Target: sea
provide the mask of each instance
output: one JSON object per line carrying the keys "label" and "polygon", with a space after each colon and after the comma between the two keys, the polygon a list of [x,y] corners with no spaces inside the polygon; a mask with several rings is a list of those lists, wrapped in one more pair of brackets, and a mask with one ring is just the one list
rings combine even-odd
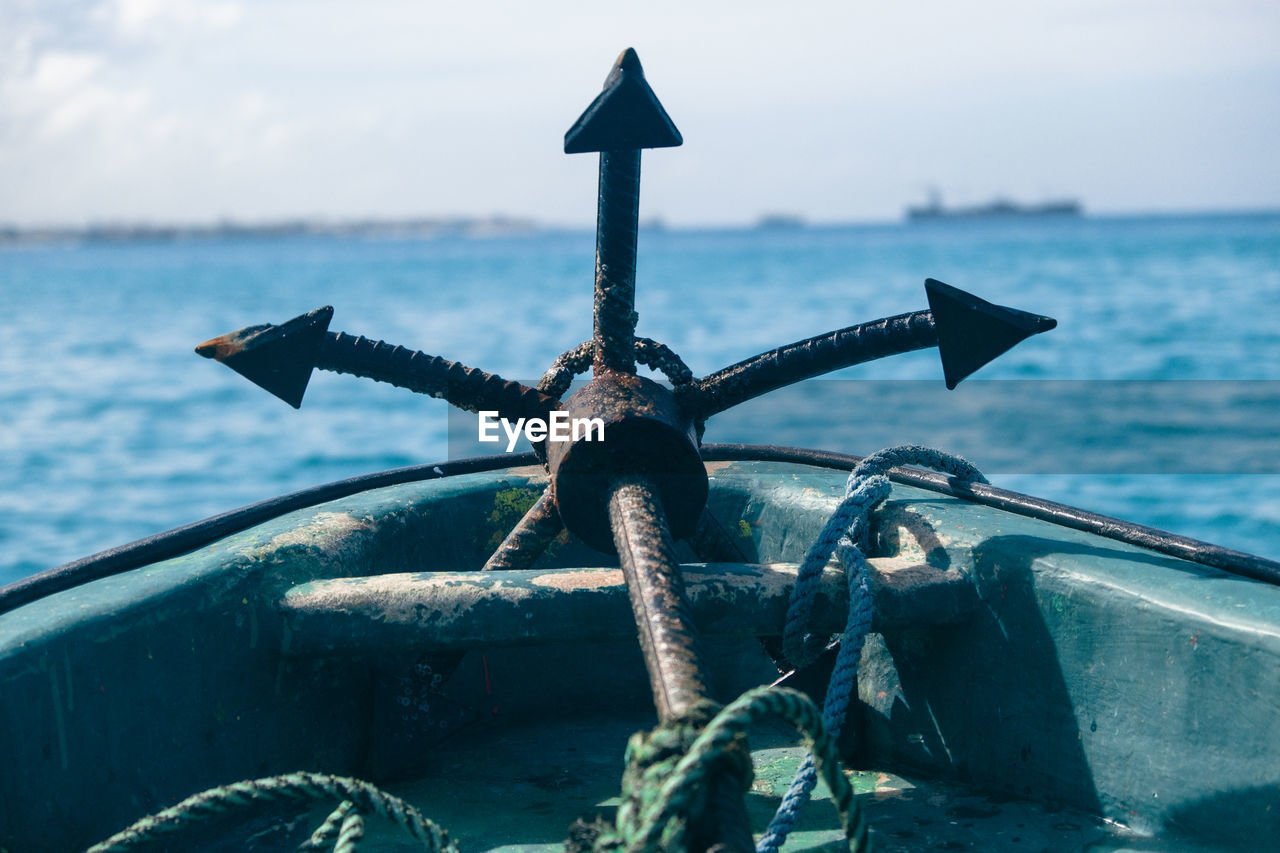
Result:
{"label": "sea", "polygon": [[[1023,342],[952,391],[945,391],[937,350],[924,350],[857,366],[754,401],[710,420],[705,441],[782,444],[864,454],[898,442],[928,443],[966,455],[997,484],[1280,560],[1280,213],[722,229],[644,229],[639,238],[636,333],[667,343],[700,376],[774,347],[860,322],[928,307],[922,281],[932,277],[996,303],[1057,318],[1058,328]],[[244,326],[285,320],[325,304],[335,306],[332,329],[404,345],[528,382],[535,381],[557,355],[591,336],[594,235],[585,229],[500,236],[379,237],[327,234],[6,245],[0,256],[0,584],[154,533],[280,494],[381,469],[433,462],[474,450],[475,421],[450,417],[444,402],[354,377],[317,372],[298,411],[224,368],[192,353],[196,343]]]}

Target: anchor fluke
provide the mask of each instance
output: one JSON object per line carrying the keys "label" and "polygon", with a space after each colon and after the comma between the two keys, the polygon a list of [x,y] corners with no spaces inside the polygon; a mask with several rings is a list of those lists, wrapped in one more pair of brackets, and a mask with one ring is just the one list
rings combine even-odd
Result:
{"label": "anchor fluke", "polygon": [[559,405],[556,399],[524,385],[472,367],[435,356],[359,336],[327,331],[334,310],[327,305],[280,325],[256,325],[206,341],[195,349],[198,354],[221,362],[294,407],[299,408],[313,369],[356,375],[446,400],[456,407],[469,411],[492,410],[513,421],[523,418],[544,417]]}
{"label": "anchor fluke", "polygon": [[605,81],[604,88],[565,135],[564,151],[568,154],[589,152],[620,151],[680,146],[684,140],[646,81],[639,59],[634,49],[628,48],[619,57]]}
{"label": "anchor fluke", "polygon": [[299,408],[333,314],[332,306],[324,306],[279,325],[268,324],[251,326],[204,342],[195,348],[196,354],[219,361],[295,408]]}
{"label": "anchor fluke", "polygon": [[965,378],[1030,336],[1056,328],[1057,322],[1052,318],[988,302],[967,292],[930,278],[925,283],[930,310],[933,315],[946,386],[952,390]]}

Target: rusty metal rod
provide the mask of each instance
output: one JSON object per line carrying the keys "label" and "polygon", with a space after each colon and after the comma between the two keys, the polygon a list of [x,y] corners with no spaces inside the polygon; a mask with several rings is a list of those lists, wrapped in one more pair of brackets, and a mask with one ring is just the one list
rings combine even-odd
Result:
{"label": "rusty metal rod", "polygon": [[682,574],[657,490],[646,477],[625,477],[613,482],[609,497],[609,512],[615,543],[626,582],[659,717],[665,721],[687,714],[702,700],[710,698],[710,691],[704,679],[704,664],[697,633],[691,617]]}
{"label": "rusty metal rod", "polygon": [[736,537],[730,534],[708,509],[704,506],[692,536],[687,540],[700,560],[708,562],[749,563],[753,561],[742,546],[749,544],[751,551],[755,550],[749,535],[745,538],[740,535]]}
{"label": "rusty metal rod", "polygon": [[593,366],[596,375],[606,368],[625,373],[635,373],[635,359],[633,344],[637,315],[634,310],[641,152],[637,150],[600,152],[595,289],[593,317],[593,338],[596,344]]}
{"label": "rusty metal rod", "polygon": [[537,390],[476,368],[435,356],[378,341],[330,331],[325,335],[314,366],[324,370],[361,376],[446,400],[451,404],[467,411],[493,410],[509,420],[534,417],[545,418],[560,405],[556,399]]}
{"label": "rusty metal rod", "polygon": [[697,381],[680,398],[695,419],[701,420],[750,399],[787,385],[855,364],[937,345],[938,339],[933,312],[922,310],[848,327],[771,350],[730,366]]}
{"label": "rusty metal rod", "polygon": [[[610,485],[609,508],[612,529],[660,720],[694,717],[697,704],[712,697],[704,677],[703,658],[673,541],[654,485],[644,477],[623,477]],[[754,853],[743,795],[743,780],[733,773],[721,772],[710,779],[709,813],[690,816],[690,850],[720,850],[726,853]]]}
{"label": "rusty metal rod", "polygon": [[[628,592],[621,569],[601,567],[463,572],[435,571],[324,579],[302,583],[286,591],[276,604],[290,631],[289,654],[300,656],[415,656],[424,651],[483,649],[559,643],[618,643],[635,639]],[[799,564],[703,564],[685,565],[685,580],[691,613],[701,636],[749,638],[781,632]],[[923,581],[902,593],[894,587],[895,575],[873,565],[870,576],[877,603],[897,604],[889,613],[892,621],[877,618],[877,630],[897,631],[933,624],[953,612],[934,605],[938,592]],[[814,633],[839,633],[848,617],[847,583],[841,570],[827,567],[819,577],[813,615]],[[734,602],[732,609],[723,607],[727,598]],[[970,593],[956,589],[953,598]]]}
{"label": "rusty metal rod", "polygon": [[550,486],[544,492],[509,533],[484,565],[483,571],[504,571],[530,569],[548,546],[564,529]]}

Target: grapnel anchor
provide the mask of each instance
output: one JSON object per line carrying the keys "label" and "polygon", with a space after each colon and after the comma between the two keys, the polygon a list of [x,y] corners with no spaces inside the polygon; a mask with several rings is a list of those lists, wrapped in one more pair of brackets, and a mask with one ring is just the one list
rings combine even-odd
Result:
{"label": "grapnel anchor", "polygon": [[[539,441],[535,449],[550,473],[550,486],[488,560],[486,569],[528,567],[563,528],[601,551],[617,554],[624,573],[660,722],[700,729],[713,707],[673,540],[697,537],[705,549],[710,525],[704,513],[709,481],[699,450],[704,424],[713,415],[772,390],[854,364],[927,347],[938,347],[949,389],[1027,337],[1054,328],[1054,319],[990,303],[932,278],[925,281],[928,309],[854,325],[776,348],[697,379],[667,346],[636,335],[635,289],[641,150],[682,145],[681,135],[648,85],[636,53],[628,48],[615,62],[600,93],[565,135],[565,152],[600,154],[593,337],[560,356],[535,388],[436,356],[328,330],[333,308],[323,307],[282,324],[252,326],[202,343],[195,351],[220,361],[297,408],[314,368],[367,377],[442,399],[467,412],[494,411],[503,419],[546,418],[554,411],[604,422],[604,440]],[[742,805],[741,782],[730,769],[710,780],[710,789],[685,816],[687,849],[705,850],[720,845],[739,852],[754,849]],[[671,388],[636,374],[637,362],[665,373]],[[590,366],[593,375],[584,387],[566,398],[572,379]]]}

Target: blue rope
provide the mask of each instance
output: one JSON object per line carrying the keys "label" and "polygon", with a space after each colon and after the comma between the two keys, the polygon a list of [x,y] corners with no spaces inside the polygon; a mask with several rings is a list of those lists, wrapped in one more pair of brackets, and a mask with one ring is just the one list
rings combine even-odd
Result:
{"label": "blue rope", "polygon": [[[864,551],[868,548],[870,511],[890,494],[889,469],[901,465],[928,467],[967,481],[988,482],[974,465],[959,457],[919,445],[905,445],[885,449],[864,458],[847,479],[845,495],[802,562],[793,589],[784,632],[783,650],[790,663],[798,669],[810,664],[830,644],[806,632],[822,572],[834,551],[844,567],[848,583],[850,608],[844,632],[836,639],[840,647],[824,701],[823,722],[833,742],[840,736],[856,683],[859,662],[873,615]],[[812,753],[808,753],[756,848],[757,853],[777,853],[798,820],[800,810],[819,781]]]}

